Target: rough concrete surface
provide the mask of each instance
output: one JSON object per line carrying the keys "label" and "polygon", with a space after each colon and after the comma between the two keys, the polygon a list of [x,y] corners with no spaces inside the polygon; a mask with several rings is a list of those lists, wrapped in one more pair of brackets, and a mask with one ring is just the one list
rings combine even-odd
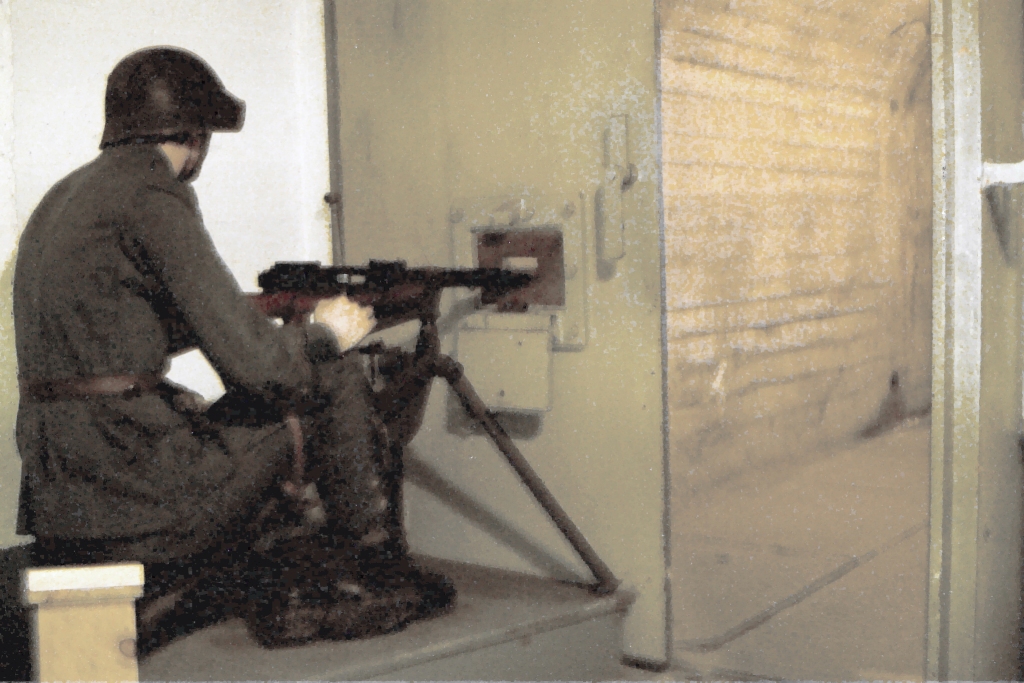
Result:
{"label": "rough concrete surface", "polygon": [[924,410],[930,401],[931,261],[931,125],[928,11],[926,0],[830,0],[826,2],[690,0],[660,0],[663,174],[670,442],[674,485],[695,493],[715,488],[753,467],[793,466],[805,454],[842,442],[873,424],[896,372],[907,413]]}

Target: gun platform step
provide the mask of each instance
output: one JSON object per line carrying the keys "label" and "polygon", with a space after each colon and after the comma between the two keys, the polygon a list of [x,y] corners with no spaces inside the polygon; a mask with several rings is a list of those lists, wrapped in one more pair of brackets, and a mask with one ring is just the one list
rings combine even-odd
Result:
{"label": "gun platform step", "polygon": [[626,593],[596,596],[579,587],[551,580],[465,564],[432,561],[428,564],[452,577],[460,593],[455,610],[438,618],[412,624],[405,631],[364,640],[319,643],[293,648],[270,650],[259,648],[248,636],[240,619],[216,624],[173,643],[139,663],[140,680],[366,680],[370,679],[491,680],[595,680],[621,677],[621,618],[633,599]]}

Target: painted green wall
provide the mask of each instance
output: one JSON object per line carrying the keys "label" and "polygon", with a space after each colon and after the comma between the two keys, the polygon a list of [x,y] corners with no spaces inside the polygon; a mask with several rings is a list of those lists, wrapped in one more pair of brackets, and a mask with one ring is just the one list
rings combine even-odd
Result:
{"label": "painted green wall", "polygon": [[[975,677],[980,678],[1004,678],[1016,675],[1021,572],[1022,486],[1021,452],[1017,441],[1021,432],[1021,306],[1021,237],[1024,188],[1014,187],[995,191],[1007,215],[997,222],[988,204],[984,204],[981,319],[982,325],[981,402],[977,551],[977,609],[975,617]],[[1021,126],[1024,101],[1024,12],[1020,3],[982,2],[979,7],[981,57],[982,155],[986,162],[1016,162],[1024,158],[1024,138]]]}
{"label": "painted green wall", "polygon": [[[372,258],[402,258],[414,264],[454,264],[448,211],[463,198],[538,195],[574,197],[585,212],[588,340],[582,351],[555,352],[553,367],[553,408],[519,446],[602,556],[638,598],[625,626],[625,655],[659,661],[666,659],[667,620],[662,374],[662,284],[658,163],[655,11],[651,0],[594,0],[551,3],[543,0],[433,0],[337,1],[346,259],[353,264]],[[413,445],[407,515],[412,543],[418,550],[451,558],[567,577],[588,576],[488,441],[453,428],[445,386],[436,382],[425,425]],[[638,167],[639,180],[624,197],[626,256],[613,267],[597,265],[593,232],[594,196],[603,175],[603,138],[610,116],[623,114],[629,116],[630,160]],[[455,334],[444,339],[451,349]]]}

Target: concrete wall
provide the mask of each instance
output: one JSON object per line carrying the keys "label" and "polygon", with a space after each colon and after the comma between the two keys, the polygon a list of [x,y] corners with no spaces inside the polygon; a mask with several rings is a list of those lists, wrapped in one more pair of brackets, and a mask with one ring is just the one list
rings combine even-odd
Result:
{"label": "concrete wall", "polygon": [[[552,409],[518,434],[521,449],[602,556],[639,597],[626,622],[625,654],[658,662],[666,658],[666,577],[663,533],[664,491],[662,394],[660,224],[656,120],[655,10],[650,0],[518,1],[433,0],[429,2],[344,0],[337,2],[346,256],[354,264],[373,258],[403,258],[414,264],[454,264],[450,211],[469,197],[566,197],[585,217],[587,340],[582,350],[554,353]],[[444,385],[436,383],[423,429],[413,444],[407,491],[409,533],[416,549],[456,559],[580,579],[588,575],[488,441],[454,426]],[[638,181],[624,197],[627,255],[613,267],[594,260],[593,211],[596,190],[603,177],[603,136],[612,115],[628,115],[631,159],[638,169]],[[450,351],[457,335],[447,334],[444,342]]]}
{"label": "concrete wall", "polygon": [[663,141],[669,353],[669,400],[673,485],[678,505],[745,472],[818,456],[822,445],[849,439],[874,421],[890,391],[890,376],[899,373],[903,413],[926,409],[930,391],[930,105],[926,2],[805,2],[798,0],[666,0],[662,5]]}
{"label": "concrete wall", "polygon": [[[241,4],[230,0],[178,1],[156,0],[99,0],[83,3],[55,0],[1,0],[0,5],[0,263],[0,405],[0,544],[15,543],[14,521],[20,466],[12,434],[18,399],[11,308],[13,254],[22,228],[42,194],[65,174],[96,156],[103,123],[103,97],[107,73],[120,58],[138,48],[166,43],[195,51],[210,63],[233,92],[248,102],[244,132],[216,136],[196,187],[208,227],[220,251],[244,288],[254,290],[256,273],[278,259],[330,259],[329,217],[322,199],[328,188],[326,95],[322,11],[319,0],[261,0]],[[177,376],[209,392],[211,382],[199,363],[178,370]]]}

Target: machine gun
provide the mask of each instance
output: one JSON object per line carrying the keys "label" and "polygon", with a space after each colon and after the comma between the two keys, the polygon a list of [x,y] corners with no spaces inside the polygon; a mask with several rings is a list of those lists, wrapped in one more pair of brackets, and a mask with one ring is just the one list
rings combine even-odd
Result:
{"label": "machine gun", "polygon": [[254,296],[254,302],[265,314],[292,322],[310,314],[320,299],[343,295],[362,305],[373,307],[377,331],[413,320],[436,319],[440,293],[446,288],[480,288],[482,305],[494,304],[502,311],[526,310],[518,291],[529,287],[534,277],[529,273],[494,268],[450,269],[434,267],[408,268],[404,261],[370,261],[367,266],[323,266],[316,262],[278,262],[270,269],[259,274],[258,283],[264,293]]}
{"label": "machine gun", "polygon": [[[597,593],[613,593],[619,582],[552,494],[473,387],[460,364],[440,351],[437,328],[440,294],[447,287],[480,288],[482,305],[495,304],[500,311],[525,311],[530,298],[528,290],[536,281],[532,274],[496,268],[446,269],[433,267],[409,268],[402,262],[370,261],[366,267],[322,266],[317,262],[295,263],[280,262],[257,277],[263,293],[253,296],[255,305],[268,315],[281,318],[287,323],[300,322],[314,309],[319,300],[343,294],[362,305],[372,306],[377,320],[376,331],[409,321],[419,320],[421,324],[411,383],[419,386],[435,377],[446,380],[470,416],[480,424],[524,484],[591,571],[597,581],[590,588]],[[384,347],[371,345],[362,350],[367,353],[382,353]],[[410,395],[417,390],[410,386]]]}

